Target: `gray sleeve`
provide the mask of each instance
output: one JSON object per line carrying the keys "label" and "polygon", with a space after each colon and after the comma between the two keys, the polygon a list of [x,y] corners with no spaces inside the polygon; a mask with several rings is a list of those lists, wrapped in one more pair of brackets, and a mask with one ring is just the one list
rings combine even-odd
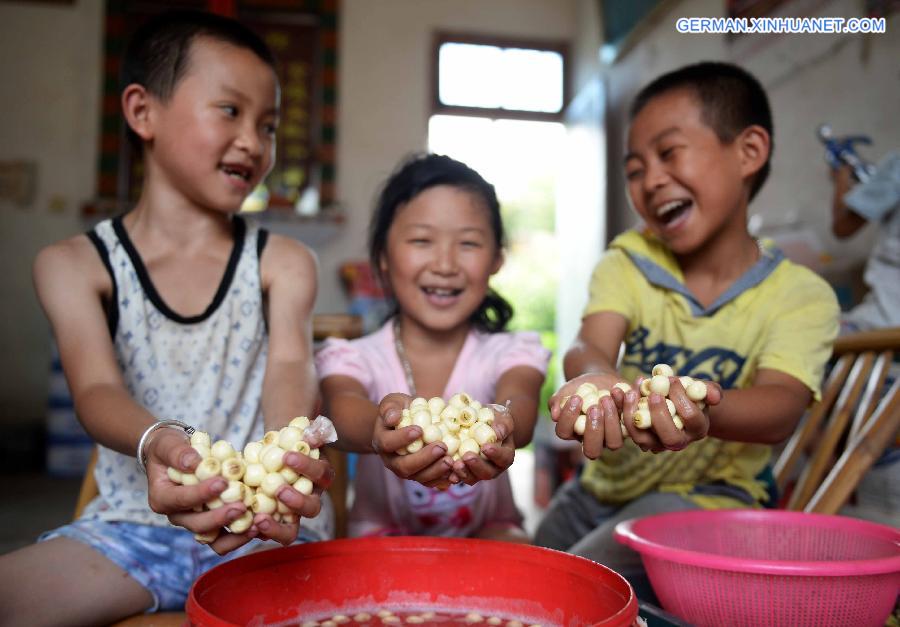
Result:
{"label": "gray sleeve", "polygon": [[900,205],[900,152],[895,151],[888,154],[879,164],[873,178],[864,184],[859,184],[852,188],[844,197],[844,202],[854,211],[871,222],[879,221]]}

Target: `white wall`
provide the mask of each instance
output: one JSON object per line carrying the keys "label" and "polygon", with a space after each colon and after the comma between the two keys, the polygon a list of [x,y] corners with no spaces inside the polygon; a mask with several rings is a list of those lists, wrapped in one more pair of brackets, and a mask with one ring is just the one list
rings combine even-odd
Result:
{"label": "white wall", "polygon": [[0,161],[26,160],[37,164],[37,190],[31,203],[23,208],[0,199],[0,266],[3,270],[0,293],[0,419],[5,428],[43,419],[50,354],[49,328],[37,303],[31,283],[31,263],[39,247],[82,230],[76,214],[81,203],[92,197],[95,187],[99,119],[102,5],[98,0],[80,0],[72,4],[1,2],[0,12]]}
{"label": "white wall", "polygon": [[[0,332],[0,418],[6,426],[12,422],[39,423],[44,420],[49,353],[49,328],[32,292],[30,264],[39,247],[85,229],[77,216],[78,207],[95,193],[99,109],[103,0],[79,0],[69,6],[26,2],[0,2],[0,111],[0,161],[22,159],[38,162],[38,190],[32,205],[24,209],[0,203],[0,255],[5,271],[0,283],[3,326]],[[348,210],[346,222],[317,248],[321,264],[318,312],[341,311],[347,306],[336,275],[344,259],[365,257],[366,227],[376,188],[406,153],[425,148],[429,110],[430,59],[433,31],[444,30],[556,40],[573,38],[576,28],[575,0],[342,0],[339,52],[338,197]],[[58,201],[64,208],[63,213],[51,213],[49,203]]]}
{"label": "white wall", "polygon": [[[835,257],[832,267],[867,257],[876,226],[872,225],[850,240],[838,241],[830,233],[831,184],[822,157],[823,151],[813,132],[819,123],[830,122],[838,134],[860,133],[872,136],[875,144],[860,151],[874,161],[900,145],[900,36],[900,14],[888,17],[886,35],[806,34],[746,35],[729,42],[724,35],[677,34],[674,23],[679,16],[724,16],[722,0],[669,1],[642,32],[639,43],[605,71],[608,99],[610,236],[630,226],[634,219],[625,199],[621,164],[626,108],[638,89],[656,76],[685,64],[702,60],[722,60],[738,63],[757,76],[768,91],[774,117],[775,147],[770,178],[751,206],[751,214],[760,213],[765,223],[782,222],[792,213],[816,234],[828,252]],[[833,0],[797,0],[787,5],[782,15],[862,16],[864,2]]]}

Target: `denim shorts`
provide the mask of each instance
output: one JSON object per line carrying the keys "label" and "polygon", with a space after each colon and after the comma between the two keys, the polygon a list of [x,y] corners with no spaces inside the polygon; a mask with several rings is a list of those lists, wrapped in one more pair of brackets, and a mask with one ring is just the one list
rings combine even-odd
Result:
{"label": "denim shorts", "polygon": [[[37,541],[66,537],[87,544],[125,571],[153,596],[153,604],[146,612],[183,610],[189,589],[197,577],[217,565],[258,550],[279,547],[279,543],[255,539],[225,556],[220,556],[207,546],[195,541],[191,532],[179,527],[162,527],[126,522],[110,522],[93,519],[81,519],[43,534]],[[297,542],[317,541],[321,539],[313,532],[305,533],[302,526]]]}

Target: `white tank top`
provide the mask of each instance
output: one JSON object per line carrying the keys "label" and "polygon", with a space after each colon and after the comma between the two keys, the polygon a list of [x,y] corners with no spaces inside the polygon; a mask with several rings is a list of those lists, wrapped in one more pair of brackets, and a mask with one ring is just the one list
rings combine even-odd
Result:
{"label": "white tank top", "polygon": [[[260,400],[267,353],[267,340],[258,260],[268,234],[238,217],[234,218],[234,246],[220,284],[210,305],[200,315],[184,317],[171,310],[157,292],[119,217],[101,222],[89,234],[113,280],[113,298],[106,311],[124,383],[132,397],[158,419],[177,419],[209,433],[213,440],[228,439],[239,451],[247,441],[260,439],[265,432]],[[100,446],[95,475],[100,494],[87,508],[84,517],[168,526],[168,519],[149,510],[146,477],[138,470],[135,458]]]}

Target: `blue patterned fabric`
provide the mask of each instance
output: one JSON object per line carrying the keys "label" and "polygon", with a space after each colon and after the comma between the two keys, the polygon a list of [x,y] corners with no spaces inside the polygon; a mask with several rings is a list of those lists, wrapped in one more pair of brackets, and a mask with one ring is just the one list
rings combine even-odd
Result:
{"label": "blue patterned fabric", "polygon": [[[191,585],[198,576],[215,566],[254,551],[281,546],[272,541],[253,540],[225,556],[218,555],[210,548],[195,541],[190,531],[177,527],[159,527],[122,522],[106,523],[99,521],[82,519],[44,534],[38,540],[43,541],[59,537],[67,537],[87,544],[124,570],[153,596],[154,604],[146,611],[182,611]],[[302,526],[297,541],[307,542],[325,539]]]}

